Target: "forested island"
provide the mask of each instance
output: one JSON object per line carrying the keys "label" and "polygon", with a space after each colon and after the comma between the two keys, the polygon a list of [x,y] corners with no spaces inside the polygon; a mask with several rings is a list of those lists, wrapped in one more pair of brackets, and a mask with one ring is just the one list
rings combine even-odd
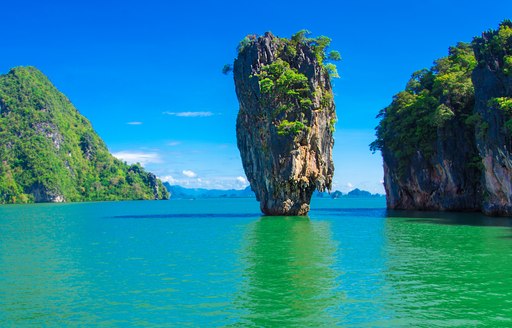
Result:
{"label": "forested island", "polygon": [[394,209],[445,210],[480,211],[492,215],[512,215],[512,21],[506,20],[500,24],[498,29],[485,32],[479,37],[474,38],[471,44],[460,43],[450,48],[448,56],[437,60],[432,68],[418,71],[413,74],[404,91],[395,95],[391,104],[379,113],[381,120],[376,130],[377,140],[371,144],[372,151],[381,150],[384,162],[384,182],[388,207]]}
{"label": "forested island", "polygon": [[[448,55],[435,61],[433,67],[415,72],[402,92],[395,95],[390,105],[379,112],[380,122],[376,129],[376,139],[369,148],[374,151],[381,150],[384,164],[384,182],[388,208],[429,210],[480,211],[490,215],[512,215],[512,21],[504,20],[496,30],[488,30],[468,44],[461,42],[449,48]],[[249,35],[240,43],[234,64],[225,66],[224,72],[232,70],[240,107],[236,124],[237,142],[245,172],[263,212],[270,215],[306,215],[311,197],[331,188],[334,171],[332,156],[334,127],[337,120],[331,82],[338,74],[334,62],[341,59],[338,51],[328,51],[330,39],[324,36],[310,39],[308,31],[303,30],[288,38],[279,38],[268,32],[261,36]],[[141,199],[169,199],[169,193],[158,178],[137,164],[130,165],[112,156],[90,123],[73,105],[40,71],[33,67],[17,67],[0,77],[0,203],[62,202]],[[251,190],[244,190],[243,195],[252,195]]]}
{"label": "forested island", "polygon": [[93,129],[89,121],[79,113],[66,96],[57,90],[44,74],[34,67],[16,67],[6,74],[0,76],[0,137],[2,141],[0,147],[0,203],[64,202],[143,199],[168,199],[169,194],[154,174],[147,172],[138,164],[129,165],[113,157],[108,150],[105,144]]}

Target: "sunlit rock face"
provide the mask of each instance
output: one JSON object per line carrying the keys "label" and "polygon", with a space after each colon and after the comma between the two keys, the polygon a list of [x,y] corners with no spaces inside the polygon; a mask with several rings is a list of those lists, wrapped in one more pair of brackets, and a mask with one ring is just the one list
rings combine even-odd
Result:
{"label": "sunlit rock face", "polygon": [[240,106],[236,125],[237,142],[245,172],[260,204],[262,212],[268,215],[306,215],[309,210],[310,199],[315,189],[322,191],[331,188],[334,167],[332,157],[334,123],[336,119],[335,109],[329,75],[311,44],[278,38],[270,33],[260,37],[253,37],[241,47],[233,68],[236,91]]}

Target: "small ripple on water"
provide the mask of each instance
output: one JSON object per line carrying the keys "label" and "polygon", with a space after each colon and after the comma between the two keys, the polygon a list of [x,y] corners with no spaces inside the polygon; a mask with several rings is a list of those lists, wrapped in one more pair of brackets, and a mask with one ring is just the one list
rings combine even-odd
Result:
{"label": "small ripple on water", "polygon": [[[328,208],[343,203],[323,202],[311,211],[311,219],[260,218],[254,209],[228,200],[224,204],[193,202],[186,208],[189,212],[204,211],[208,214],[175,213],[175,209],[162,203],[140,202],[130,210],[125,203],[32,207],[16,216],[11,207],[7,216],[0,211],[0,326],[125,325],[156,326],[170,325],[181,326],[334,326],[359,327],[508,325],[512,323],[512,241],[508,223],[502,220],[490,221],[473,216],[421,213],[403,217],[378,209]],[[32,209],[39,213],[27,215]]]}

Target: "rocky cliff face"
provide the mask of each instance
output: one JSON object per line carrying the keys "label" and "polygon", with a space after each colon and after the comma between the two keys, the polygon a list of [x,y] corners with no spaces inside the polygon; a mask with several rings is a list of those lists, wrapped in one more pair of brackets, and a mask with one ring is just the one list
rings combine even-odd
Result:
{"label": "rocky cliff face", "polygon": [[489,215],[512,215],[512,22],[504,21],[497,30],[483,33],[482,37],[475,38],[471,46],[462,43],[450,49],[450,55],[437,61],[430,71],[425,70],[414,74],[405,91],[396,95],[392,104],[381,112],[382,119],[377,129],[377,139],[372,145],[373,150],[381,149],[384,161],[385,185],[388,207],[396,209],[447,210],[480,210]]}
{"label": "rocky cliff face", "polygon": [[322,191],[331,187],[334,168],[332,159],[333,133],[336,117],[329,74],[321,62],[325,57],[325,47],[318,40],[304,39],[299,35],[290,40],[278,38],[267,32],[264,36],[246,38],[240,47],[238,56],[234,64],[234,76],[236,91],[240,106],[236,127],[237,133],[237,141],[246,175],[259,201],[262,212],[268,215],[304,215],[308,213],[311,196],[315,189]]}
{"label": "rocky cliff face", "polygon": [[478,166],[472,162],[476,152],[476,148],[473,137],[465,128],[460,127],[465,124],[458,119],[454,119],[443,127],[438,129],[433,136],[432,145],[436,149],[434,154],[424,156],[423,152],[419,150],[411,157],[409,165],[405,168],[399,167],[399,163],[391,151],[383,150],[384,166],[384,182],[387,198],[387,207],[391,209],[445,210],[476,211],[480,208],[481,194],[479,187],[479,178],[480,174]]}
{"label": "rocky cliff face", "polygon": [[88,120],[79,113],[65,96],[57,90],[44,74],[32,67],[19,67],[0,77],[0,203],[57,202],[137,199],[168,199],[168,193],[157,178],[139,165],[128,165],[113,157],[100,137],[96,134]]}
{"label": "rocky cliff face", "polygon": [[384,184],[387,196],[387,207],[393,209],[448,210],[479,210],[481,195],[479,184],[480,170],[478,154],[474,138],[474,126],[466,120],[472,113],[474,101],[473,90],[470,79],[472,70],[476,64],[471,47],[467,44],[460,44],[450,49],[450,55],[437,61],[432,69],[419,71],[415,73],[404,91],[396,95],[392,104],[381,113],[382,120],[377,130],[378,139],[373,145],[374,150],[381,149],[384,161]]}
{"label": "rocky cliff face", "polygon": [[512,215],[512,128],[511,124],[512,110],[512,24],[508,22],[501,25],[499,30],[483,33],[482,37],[476,38],[473,44],[478,65],[473,72],[472,77],[475,89],[475,112],[481,120],[477,126],[476,139],[480,155],[483,160],[483,170],[482,183],[484,191],[484,200],[482,208],[485,214],[498,215]]}

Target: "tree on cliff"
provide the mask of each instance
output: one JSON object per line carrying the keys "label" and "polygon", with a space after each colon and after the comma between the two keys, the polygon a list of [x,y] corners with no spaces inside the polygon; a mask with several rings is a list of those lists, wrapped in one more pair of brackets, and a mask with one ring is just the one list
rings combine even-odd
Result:
{"label": "tree on cliff", "polygon": [[88,120],[80,114],[66,97],[56,89],[46,76],[34,67],[16,67],[7,74],[0,76],[0,138],[2,142],[0,148],[0,203],[19,203],[53,201],[83,201],[137,199],[166,199],[169,195],[160,181],[152,174],[146,171],[138,165],[129,165],[113,157],[100,137],[96,134]]}
{"label": "tree on cliff", "polygon": [[245,172],[260,203],[261,210],[268,215],[305,215],[309,209],[309,202],[315,189],[322,191],[330,189],[334,167],[332,160],[333,135],[336,118],[332,92],[331,79],[338,72],[331,66],[327,66],[329,60],[335,60],[341,57],[338,52],[326,53],[331,40],[327,37],[307,38],[308,32],[304,30],[295,34],[289,39],[276,37],[268,32],[263,37],[244,37],[238,48],[238,55],[233,67],[236,91],[240,106],[237,122],[237,141]]}

